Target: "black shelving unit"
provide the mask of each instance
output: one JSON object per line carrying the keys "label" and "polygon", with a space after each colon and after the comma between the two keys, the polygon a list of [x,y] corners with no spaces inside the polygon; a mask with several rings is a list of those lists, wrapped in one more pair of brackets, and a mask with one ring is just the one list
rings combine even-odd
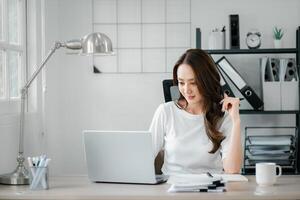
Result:
{"label": "black shelving unit", "polygon": [[271,110],[273,111],[256,110],[240,110],[240,114],[300,114],[299,110],[295,111],[290,110],[282,111],[281,110],[275,111]]}
{"label": "black shelving unit", "polygon": [[212,54],[248,54],[278,54],[297,53],[297,48],[284,48],[280,49],[233,49],[215,50],[205,50],[207,53]]}
{"label": "black shelving unit", "polygon": [[[300,64],[299,66],[300,58],[300,26],[299,26],[296,32],[296,48],[292,48],[270,49],[235,49],[213,50],[204,50],[208,53],[212,55],[216,55],[217,54],[221,55],[230,54],[295,54],[296,56],[296,62],[298,74],[298,77],[300,77]],[[296,172],[300,172],[300,134],[299,128],[300,122],[300,99],[299,101],[299,110],[291,111],[279,111],[249,110],[240,110],[240,114],[260,114],[258,115],[265,114],[295,114],[296,116],[297,138],[296,144],[298,148],[297,151],[297,159],[299,162],[297,162],[297,167]],[[299,95],[300,93],[300,80],[299,82]],[[197,46],[196,46],[196,48],[201,48]],[[198,44],[197,41],[196,44]]]}

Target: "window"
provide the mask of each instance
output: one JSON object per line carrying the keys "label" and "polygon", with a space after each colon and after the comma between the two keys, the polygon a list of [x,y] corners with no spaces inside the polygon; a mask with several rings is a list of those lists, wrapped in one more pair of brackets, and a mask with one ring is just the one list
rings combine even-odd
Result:
{"label": "window", "polygon": [[20,91],[23,81],[25,69],[26,60],[25,47],[25,12],[25,8],[26,0],[0,0],[0,100],[9,101],[21,98],[20,97]]}

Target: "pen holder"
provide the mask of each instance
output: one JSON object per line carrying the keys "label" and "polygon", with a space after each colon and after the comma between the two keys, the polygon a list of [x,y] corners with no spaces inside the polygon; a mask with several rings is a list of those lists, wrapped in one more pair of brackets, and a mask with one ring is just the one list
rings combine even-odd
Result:
{"label": "pen holder", "polygon": [[49,189],[48,176],[49,171],[48,167],[30,167],[30,187],[31,190],[38,190]]}
{"label": "pen holder", "polygon": [[215,31],[217,32],[211,32],[209,36],[208,44],[208,48],[211,49],[225,49],[225,32],[219,31]]}

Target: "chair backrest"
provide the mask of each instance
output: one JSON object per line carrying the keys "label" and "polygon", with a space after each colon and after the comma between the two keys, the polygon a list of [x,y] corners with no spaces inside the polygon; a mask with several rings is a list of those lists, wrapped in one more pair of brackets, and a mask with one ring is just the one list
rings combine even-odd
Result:
{"label": "chair backrest", "polygon": [[174,86],[173,84],[173,80],[171,79],[165,79],[167,80],[163,80],[163,90],[164,94],[165,102],[167,102],[171,101],[176,100],[178,99],[180,94],[178,88],[178,86]]}

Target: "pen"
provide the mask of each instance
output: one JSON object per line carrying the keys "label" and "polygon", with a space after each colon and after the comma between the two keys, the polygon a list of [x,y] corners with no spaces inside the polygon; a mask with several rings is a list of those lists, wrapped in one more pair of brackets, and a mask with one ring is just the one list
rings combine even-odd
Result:
{"label": "pen", "polygon": [[[244,100],[246,98],[239,98],[240,101]],[[219,102],[222,103],[223,103],[224,99],[223,99]],[[234,98],[234,97],[233,96],[233,98]]]}
{"label": "pen", "polygon": [[226,189],[224,188],[220,188],[222,189],[200,189],[199,192],[208,192],[217,193],[222,192],[226,192]]}
{"label": "pen", "polygon": [[206,172],[207,176],[212,178],[213,176],[210,172]]}
{"label": "pen", "polygon": [[224,25],[221,31],[221,32],[225,32],[225,27]]}

